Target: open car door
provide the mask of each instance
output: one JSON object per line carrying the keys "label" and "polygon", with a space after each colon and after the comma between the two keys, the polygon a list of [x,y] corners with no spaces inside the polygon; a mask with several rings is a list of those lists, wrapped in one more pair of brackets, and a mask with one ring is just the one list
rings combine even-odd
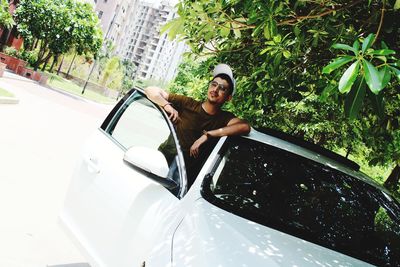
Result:
{"label": "open car door", "polygon": [[176,134],[165,113],[145,97],[141,90],[132,90],[116,106],[103,124],[88,141],[79,159],[65,202],[65,206],[60,217],[64,225],[88,255],[92,266],[124,267],[141,266],[150,250],[156,244],[160,244],[162,237],[167,236],[170,228],[180,219],[175,216],[174,212],[179,206],[180,199],[186,191],[186,177],[183,158],[176,140]]}

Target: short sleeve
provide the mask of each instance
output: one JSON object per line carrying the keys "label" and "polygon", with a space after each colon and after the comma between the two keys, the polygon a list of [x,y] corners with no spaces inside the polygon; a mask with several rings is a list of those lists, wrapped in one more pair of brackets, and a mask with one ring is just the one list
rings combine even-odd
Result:
{"label": "short sleeve", "polygon": [[222,120],[225,127],[229,122],[231,120],[234,118],[236,118],[236,116],[232,113],[227,111],[223,111],[222,116],[221,122]]}
{"label": "short sleeve", "polygon": [[173,105],[176,110],[181,111],[183,107],[190,107],[196,105],[197,101],[193,100],[192,98],[181,95],[174,94],[170,93],[168,97],[168,101]]}

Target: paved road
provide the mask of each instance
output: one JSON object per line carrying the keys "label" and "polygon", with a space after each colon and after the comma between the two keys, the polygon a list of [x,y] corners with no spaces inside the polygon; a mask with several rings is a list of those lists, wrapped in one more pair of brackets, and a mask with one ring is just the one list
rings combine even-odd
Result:
{"label": "paved road", "polygon": [[19,104],[0,104],[0,267],[44,267],[48,265],[54,265],[81,262],[85,260],[61,229],[57,216],[63,204],[63,200],[69,183],[76,159],[84,142],[95,128],[99,126],[112,107],[78,100],[43,87],[34,82],[10,73],[5,73],[5,77],[0,78],[0,86],[16,95],[20,100]]}

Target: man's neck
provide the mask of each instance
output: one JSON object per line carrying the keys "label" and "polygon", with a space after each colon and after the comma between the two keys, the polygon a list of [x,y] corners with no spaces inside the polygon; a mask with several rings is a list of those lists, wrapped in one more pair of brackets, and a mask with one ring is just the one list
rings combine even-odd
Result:
{"label": "man's neck", "polygon": [[204,111],[210,115],[214,115],[220,112],[221,108],[221,105],[209,102],[207,99],[206,101],[202,103],[202,107]]}

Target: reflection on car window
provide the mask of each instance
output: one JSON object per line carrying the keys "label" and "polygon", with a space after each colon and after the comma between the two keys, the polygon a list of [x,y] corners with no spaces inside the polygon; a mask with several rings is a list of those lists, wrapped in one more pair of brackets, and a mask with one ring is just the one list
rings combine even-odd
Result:
{"label": "reflection on car window", "polygon": [[179,174],[176,161],[177,155],[176,144],[166,121],[159,110],[154,105],[154,104],[138,92],[134,92],[115,115],[106,129],[106,131],[109,135],[126,149],[128,149],[133,146],[137,146],[150,148],[158,150],[163,153],[168,163],[170,170],[169,177],[179,183]]}
{"label": "reflection on car window", "polygon": [[156,109],[152,103],[141,95],[137,93],[126,102],[119,113],[115,117],[107,131],[113,138],[126,148],[136,145],[137,146],[142,146],[157,149],[160,144],[168,138],[170,131],[166,122],[159,110]]}
{"label": "reflection on car window", "polygon": [[400,209],[397,202],[377,188],[339,171],[286,151],[244,138],[230,138],[227,146],[227,150],[211,178],[205,180],[203,187],[203,196],[212,203],[222,208],[252,221],[265,225],[379,266],[400,266],[400,234],[399,219]]}

